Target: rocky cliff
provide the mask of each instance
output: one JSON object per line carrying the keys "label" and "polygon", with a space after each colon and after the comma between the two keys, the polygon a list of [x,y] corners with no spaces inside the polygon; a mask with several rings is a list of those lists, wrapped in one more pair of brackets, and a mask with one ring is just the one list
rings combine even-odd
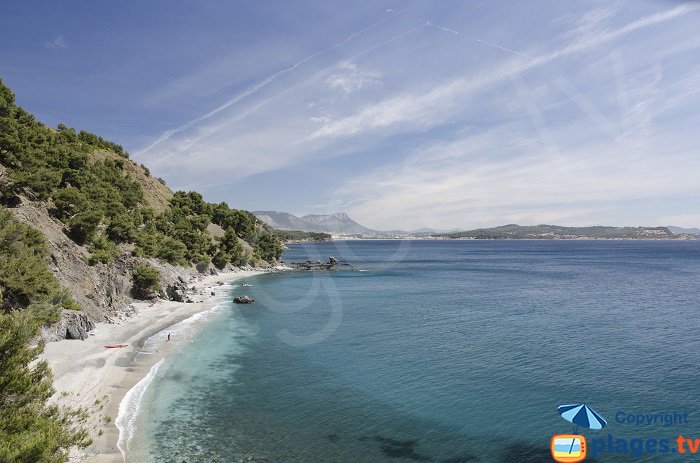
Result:
{"label": "rocky cliff", "polygon": [[0,78],[0,255],[4,256],[0,262],[0,313],[25,309],[38,324],[54,324],[41,330],[45,339],[84,338],[96,322],[110,321],[128,314],[134,297],[157,297],[185,301],[190,281],[199,274],[216,272],[234,266],[266,267],[278,262],[283,247],[273,232],[250,212],[229,207],[226,203],[210,204],[197,192],[171,191],[162,180],[152,177],[148,168],[133,161],[122,146],[90,133],[59,125],[54,129],[43,124],[15,103],[15,96]]}
{"label": "rocky cliff", "polygon": [[193,267],[176,266],[154,259],[145,259],[128,255],[128,248],[110,264],[99,263],[89,266],[87,262],[89,254],[85,247],[78,245],[66,236],[64,224],[52,217],[44,203],[30,201],[25,198],[20,198],[20,203],[15,207],[10,209],[16,219],[41,231],[51,252],[49,267],[62,287],[67,288],[82,310],[79,312],[64,310],[62,320],[57,326],[43,329],[44,339],[51,340],[62,338],[83,339],[96,322],[105,321],[109,322],[128,313],[128,306],[134,299],[132,295],[133,281],[133,273],[139,263],[146,262],[158,271],[163,287],[158,297],[173,299],[181,299],[189,281],[199,272]]}

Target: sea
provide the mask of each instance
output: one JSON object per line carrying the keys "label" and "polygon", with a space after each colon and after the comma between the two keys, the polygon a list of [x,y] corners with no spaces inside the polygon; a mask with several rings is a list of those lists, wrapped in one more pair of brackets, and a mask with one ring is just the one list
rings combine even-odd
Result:
{"label": "sea", "polygon": [[[134,436],[125,457],[127,462],[375,462],[510,463],[553,462],[550,447],[553,435],[576,432],[587,438],[587,462],[697,461],[699,457],[678,448],[677,438],[700,439],[700,241],[396,241],[359,240],[289,245],[283,261],[326,261],[331,255],[341,262],[334,271],[290,271],[252,277],[227,286],[216,309],[198,317],[201,326],[176,353],[157,365],[140,390],[131,423]],[[562,404],[586,404],[608,422],[604,429],[575,428],[556,411]],[[244,293],[255,298],[255,304],[237,306],[231,299]]]}

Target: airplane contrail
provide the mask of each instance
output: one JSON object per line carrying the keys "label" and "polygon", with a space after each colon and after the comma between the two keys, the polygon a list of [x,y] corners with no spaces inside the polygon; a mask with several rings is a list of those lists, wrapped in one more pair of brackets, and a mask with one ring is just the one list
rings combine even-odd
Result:
{"label": "airplane contrail", "polygon": [[174,135],[182,132],[230,107],[244,99],[254,94],[274,81],[279,77],[296,69],[300,66],[312,60],[318,56],[324,54],[341,47],[365,32],[403,13],[406,9],[395,12],[391,11],[391,16],[388,16],[368,26],[353,33],[342,41],[326,49],[314,53],[304,58],[290,66],[274,73],[263,80],[233,97],[223,104],[201,116],[190,121],[174,129],[164,131],[155,141],[145,148],[137,153],[140,155],[147,152],[156,146],[171,138]]}
{"label": "airplane contrail", "polygon": [[364,50],[352,56],[349,60],[352,61],[377,49],[395,41],[405,36],[423,28],[427,26],[421,26],[412,28],[403,32],[367,49]]}
{"label": "airplane contrail", "polygon": [[504,47],[495,44],[476,38],[473,39],[476,40],[476,41],[490,46],[498,48],[505,51],[519,55],[525,57],[529,59],[534,59],[534,58],[523,53]]}
{"label": "airplane contrail", "polygon": [[450,33],[458,35],[462,35],[462,34],[454,30],[441,26],[435,26],[442,30]]}
{"label": "airplane contrail", "polygon": [[[255,105],[251,108],[237,115],[233,118],[227,121],[225,125],[229,126],[238,122],[255,112],[263,106],[273,100],[285,94],[296,86],[294,85],[285,89]],[[423,27],[414,27],[378,44],[359,52],[348,59],[350,62],[377,49],[395,41],[411,33],[421,29]],[[183,150],[189,149],[203,139],[223,128],[223,124],[208,133],[192,140],[182,147]],[[329,66],[321,69],[325,71],[331,67]],[[171,136],[177,132],[173,131],[169,131]],[[190,126],[202,119],[202,117],[191,124]]]}
{"label": "airplane contrail", "polygon": [[[505,51],[525,57],[529,59],[534,59],[534,58],[523,53],[485,41],[474,37],[469,37],[472,39],[480,43],[494,47]],[[459,32],[440,25],[436,25],[429,21],[425,21],[426,26],[433,27],[452,34],[467,37],[463,34]]]}

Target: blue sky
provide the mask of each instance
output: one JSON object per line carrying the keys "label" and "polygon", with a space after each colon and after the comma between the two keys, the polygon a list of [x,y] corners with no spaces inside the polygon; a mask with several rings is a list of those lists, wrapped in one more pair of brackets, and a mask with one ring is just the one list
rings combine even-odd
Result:
{"label": "blue sky", "polygon": [[145,163],[173,188],[199,190],[211,201],[226,201],[236,208],[281,210],[299,214],[344,211],[360,222],[377,229],[464,228],[520,223],[700,226],[700,34],[700,4],[696,2],[652,1],[444,1],[226,1],[136,2],[41,1],[4,2],[0,22],[0,75],[15,92],[19,103],[51,126],[62,123],[91,131],[123,144],[137,161]]}

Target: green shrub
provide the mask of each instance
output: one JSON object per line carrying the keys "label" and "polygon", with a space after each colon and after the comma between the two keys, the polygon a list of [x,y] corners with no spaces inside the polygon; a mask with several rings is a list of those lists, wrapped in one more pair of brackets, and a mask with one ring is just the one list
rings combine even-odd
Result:
{"label": "green shrub", "polygon": [[94,265],[98,263],[102,263],[107,264],[112,263],[118,252],[116,245],[103,236],[99,236],[93,240],[88,248],[91,254],[90,258],[88,260],[89,265]]}
{"label": "green shrub", "polygon": [[157,250],[156,257],[175,265],[184,265],[188,262],[186,258],[187,252],[187,247],[180,241],[170,237],[166,236],[159,241]]}
{"label": "green shrub", "polygon": [[61,309],[77,309],[76,305],[65,290],[60,287],[48,266],[49,253],[41,233],[31,227],[17,222],[8,211],[0,208],[0,313],[21,309],[26,309],[39,314],[42,324],[58,320]]}
{"label": "green shrub", "polygon": [[93,237],[100,223],[102,216],[99,212],[91,211],[74,216],[69,223],[68,236],[78,244],[83,245],[90,241]]}
{"label": "green shrub", "polygon": [[264,231],[255,242],[254,251],[259,257],[266,261],[271,262],[279,258],[283,254],[283,249],[278,239],[270,232]]}
{"label": "green shrub", "polygon": [[126,213],[121,213],[113,216],[111,219],[106,231],[108,238],[115,243],[131,242],[135,239],[136,233],[136,228],[134,222],[134,218],[130,215]]}
{"label": "green shrub", "polygon": [[133,275],[134,286],[133,288],[136,295],[143,297],[148,296],[160,289],[160,276],[154,268],[144,264],[140,264],[137,268]]}
{"label": "green shrub", "polygon": [[87,209],[89,203],[86,196],[76,188],[65,188],[55,192],[53,195],[53,199],[55,207],[54,214],[61,220],[69,218]]}
{"label": "green shrub", "polygon": [[225,251],[221,250],[220,250],[213,256],[212,261],[212,263],[220,270],[224,268],[229,262],[229,257]]}

